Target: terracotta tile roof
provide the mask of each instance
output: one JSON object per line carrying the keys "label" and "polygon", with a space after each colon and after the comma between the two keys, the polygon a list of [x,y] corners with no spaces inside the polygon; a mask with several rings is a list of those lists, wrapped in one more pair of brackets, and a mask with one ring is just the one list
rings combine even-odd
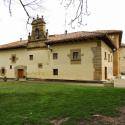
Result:
{"label": "terracotta tile roof", "polygon": [[[114,44],[112,42],[106,35],[108,33],[117,33],[121,32],[119,33],[123,32],[119,30],[100,30],[91,32],[86,31],[76,32],[64,34],[60,34],[52,35],[48,36],[47,40],[44,42],[47,44],[55,44],[59,43],[66,42],[74,40],[84,40],[94,38],[100,39],[102,40],[109,46],[113,49],[114,48],[116,48]],[[18,41],[2,45],[0,45],[0,50],[9,49],[18,48],[27,47],[27,42],[29,41],[25,40],[21,40],[23,41]]]}
{"label": "terracotta tile roof", "polygon": [[118,33],[122,33],[122,31],[120,30],[98,30],[96,31],[91,32],[85,31],[77,32],[65,34],[54,35],[50,35],[47,41],[46,42],[46,43],[50,43],[53,42],[53,43],[58,41],[59,42],[63,41],[61,40],[65,41],[66,39],[66,41],[70,40],[74,39],[72,40],[81,38],[84,39],[93,38],[98,37],[102,37],[106,35],[107,34]]}
{"label": "terracotta tile roof", "polygon": [[88,39],[95,38],[102,40],[110,47],[111,47],[113,51],[114,47],[116,50],[116,47],[112,41],[107,37],[106,33],[102,32],[92,31],[94,32],[88,32],[83,31],[79,32],[70,33],[66,34],[56,35],[49,36],[47,41],[44,43],[48,44],[52,45],[50,44],[55,44],[59,43],[66,42],[74,40],[78,41],[76,40],[84,40]]}
{"label": "terracotta tile roof", "polygon": [[27,40],[21,40],[23,41],[19,41],[8,43],[9,44],[0,45],[0,50],[8,49],[21,48],[28,46],[27,45]]}
{"label": "terracotta tile roof", "polygon": [[104,36],[104,34],[95,32],[88,32],[82,31],[80,32],[75,32],[66,34],[52,35],[49,36],[47,41],[45,42],[48,44],[56,43],[59,42],[63,42],[71,40],[85,39],[92,38],[100,37]]}
{"label": "terracotta tile roof", "polygon": [[120,30],[96,30],[96,32],[101,33],[106,33],[110,34],[115,33],[122,33],[122,31]]}

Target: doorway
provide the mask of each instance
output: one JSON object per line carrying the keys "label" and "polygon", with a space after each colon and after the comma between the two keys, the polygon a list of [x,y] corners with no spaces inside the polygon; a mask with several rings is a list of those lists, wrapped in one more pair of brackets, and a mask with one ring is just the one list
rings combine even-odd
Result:
{"label": "doorway", "polygon": [[18,69],[18,78],[24,78],[24,70],[22,69]]}
{"label": "doorway", "polygon": [[107,67],[105,67],[105,81],[107,78]]}

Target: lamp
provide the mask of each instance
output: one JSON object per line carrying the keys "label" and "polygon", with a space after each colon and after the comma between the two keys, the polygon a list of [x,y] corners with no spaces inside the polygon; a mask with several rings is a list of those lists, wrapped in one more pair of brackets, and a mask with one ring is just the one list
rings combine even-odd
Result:
{"label": "lamp", "polygon": [[51,49],[50,45],[47,45],[48,49],[52,52],[52,47]]}

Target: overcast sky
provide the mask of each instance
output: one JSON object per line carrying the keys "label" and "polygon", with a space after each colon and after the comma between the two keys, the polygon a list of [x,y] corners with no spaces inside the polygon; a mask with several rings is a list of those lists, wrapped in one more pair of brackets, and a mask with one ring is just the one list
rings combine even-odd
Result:
{"label": "overcast sky", "polygon": [[[34,16],[38,14],[41,15],[39,16],[44,15],[45,20],[47,24],[46,25],[47,29],[49,30],[49,34],[55,34],[64,33],[65,29],[69,30],[67,31],[69,32],[84,31],[103,30],[109,29],[118,30],[123,30],[124,33],[125,25],[125,16],[124,12],[125,12],[124,0],[88,0],[88,10],[89,10],[91,14],[87,17],[83,17],[84,19],[84,23],[88,25],[80,27],[75,26],[77,27],[73,30],[68,24],[69,18],[66,18],[66,23],[67,25],[65,27],[65,14],[70,14],[70,13],[63,11],[65,10],[63,6],[61,5],[60,4],[59,0],[46,0],[43,5],[43,9],[40,9],[36,12],[34,12]],[[31,27],[29,25],[27,30],[26,28],[26,22],[27,18],[21,7],[18,4],[13,6],[12,15],[11,17],[10,17],[7,6],[6,4],[3,4],[2,0],[0,0],[0,44],[8,43],[11,42],[19,40],[20,38],[25,39],[27,39],[28,32],[31,31]],[[125,44],[125,38],[123,33],[123,38],[122,40]]]}

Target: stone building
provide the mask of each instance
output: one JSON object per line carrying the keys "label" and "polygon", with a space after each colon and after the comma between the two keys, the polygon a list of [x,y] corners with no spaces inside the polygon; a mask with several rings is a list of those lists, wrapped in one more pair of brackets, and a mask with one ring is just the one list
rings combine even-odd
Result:
{"label": "stone building", "polygon": [[85,31],[69,33],[66,32],[63,34],[48,35],[48,31],[46,29],[46,24],[43,18],[38,17],[32,21],[32,30],[31,35],[29,32],[28,40],[22,40],[3,45],[0,46],[0,76],[1,78],[6,76],[7,78],[14,79],[24,78],[31,79],[38,79],[71,80],[78,80],[82,81],[86,80],[93,81],[93,80],[100,81],[104,80],[111,79],[115,76],[119,76],[120,71],[119,63],[120,65],[119,58],[119,47],[121,43],[122,31],[116,30],[104,30],[88,32]]}
{"label": "stone building", "polygon": [[120,71],[121,75],[125,75],[125,44],[122,43],[120,49]]}

